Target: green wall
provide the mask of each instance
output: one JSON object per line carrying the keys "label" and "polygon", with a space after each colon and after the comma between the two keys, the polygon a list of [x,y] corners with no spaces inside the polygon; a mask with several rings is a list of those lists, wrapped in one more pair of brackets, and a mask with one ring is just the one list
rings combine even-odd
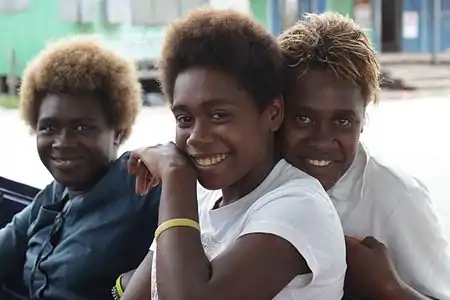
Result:
{"label": "green wall", "polygon": [[327,10],[328,10],[340,13],[344,15],[349,15],[347,16],[353,17],[354,0],[327,0],[327,6],[326,4]]}
{"label": "green wall", "polygon": [[27,10],[17,13],[0,14],[0,74],[6,75],[9,71],[9,49],[15,49],[16,57],[16,75],[21,75],[29,60],[38,52],[43,48],[48,40],[79,32],[92,32],[92,26],[84,25],[71,24],[60,21],[58,0],[30,0],[30,6]]}
{"label": "green wall", "polygon": [[[334,11],[353,18],[354,16],[354,4],[355,6],[354,0],[327,0],[327,10]],[[372,43],[373,43],[373,20],[372,22],[372,27],[370,28],[364,28],[365,31]],[[390,0],[388,1],[392,1],[394,0]]]}
{"label": "green wall", "polygon": [[268,2],[266,2],[270,0],[248,0],[250,3],[250,10],[256,20],[266,28],[270,27],[269,26],[268,13]]}

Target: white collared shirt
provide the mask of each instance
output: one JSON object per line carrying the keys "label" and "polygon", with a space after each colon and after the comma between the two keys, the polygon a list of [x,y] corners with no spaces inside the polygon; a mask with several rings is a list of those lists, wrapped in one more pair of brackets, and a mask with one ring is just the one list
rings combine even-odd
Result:
{"label": "white collared shirt", "polygon": [[368,236],[372,236],[384,243],[387,247],[396,269],[403,281],[421,293],[442,300],[450,300],[450,247],[439,221],[428,192],[425,186],[415,178],[385,165],[368,153],[364,146],[360,144],[354,163],[341,179],[328,192],[340,216],[345,235],[362,239]]}

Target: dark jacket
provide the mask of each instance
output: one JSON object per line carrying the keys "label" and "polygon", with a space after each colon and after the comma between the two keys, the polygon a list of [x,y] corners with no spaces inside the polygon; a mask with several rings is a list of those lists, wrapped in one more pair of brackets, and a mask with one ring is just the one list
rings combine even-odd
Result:
{"label": "dark jacket", "polygon": [[146,196],[137,196],[134,191],[135,177],[128,174],[126,170],[126,164],[129,154],[127,153],[110,165],[108,172],[88,193],[74,198],[64,205],[67,193],[65,188],[54,181],[38,194],[32,203],[13,218],[12,222],[0,231],[0,285],[13,271],[23,267],[23,278],[29,292],[30,299],[56,299],[60,300],[103,299],[111,299],[110,290],[118,275],[137,267],[146,255],[152,242],[157,223],[157,218],[161,191],[159,187],[152,189]]}

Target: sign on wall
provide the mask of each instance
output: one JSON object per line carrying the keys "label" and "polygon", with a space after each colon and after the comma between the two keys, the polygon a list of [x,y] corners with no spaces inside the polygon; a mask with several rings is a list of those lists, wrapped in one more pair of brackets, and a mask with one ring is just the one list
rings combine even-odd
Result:
{"label": "sign on wall", "polygon": [[416,11],[406,11],[404,12],[403,13],[403,26],[402,35],[404,39],[417,39],[419,36],[419,13]]}

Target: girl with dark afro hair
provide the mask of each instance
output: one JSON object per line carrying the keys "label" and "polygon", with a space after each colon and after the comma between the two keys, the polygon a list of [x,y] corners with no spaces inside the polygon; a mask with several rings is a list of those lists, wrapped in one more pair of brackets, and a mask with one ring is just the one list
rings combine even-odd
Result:
{"label": "girl with dark afro hair", "polygon": [[[343,232],[337,214],[326,193],[318,181],[290,165],[280,157],[275,147],[275,132],[280,128],[284,113],[282,97],[282,56],[274,39],[249,16],[227,10],[198,10],[169,25],[159,66],[162,86],[176,121],[176,142],[133,151],[129,163],[131,173],[138,173],[137,190],[144,193],[158,182],[162,182],[162,194],[159,215],[159,225],[150,252],[134,274],[125,291],[122,299],[194,299],[198,300],[231,299],[236,300],[265,299],[290,300],[297,299],[334,300],[342,297],[345,271],[345,248]],[[203,187],[196,187],[197,180]]]}

